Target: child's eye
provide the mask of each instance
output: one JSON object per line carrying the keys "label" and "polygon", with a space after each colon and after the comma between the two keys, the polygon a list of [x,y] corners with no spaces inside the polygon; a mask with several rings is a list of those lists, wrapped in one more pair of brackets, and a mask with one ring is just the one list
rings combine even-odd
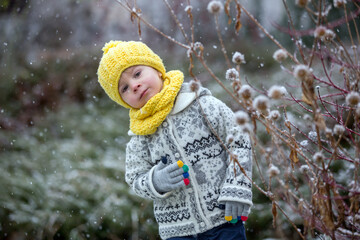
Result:
{"label": "child's eye", "polygon": [[141,71],[137,71],[134,75],[135,78],[139,77],[141,75]]}
{"label": "child's eye", "polygon": [[128,87],[128,85],[126,85],[122,88],[121,92],[123,93],[127,91]]}

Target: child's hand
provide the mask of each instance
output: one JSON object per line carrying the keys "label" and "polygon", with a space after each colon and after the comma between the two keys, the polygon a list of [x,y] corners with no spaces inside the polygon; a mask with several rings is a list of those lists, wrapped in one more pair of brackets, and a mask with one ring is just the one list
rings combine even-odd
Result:
{"label": "child's hand", "polygon": [[169,165],[166,165],[167,161],[166,158],[162,158],[161,162],[157,165],[153,173],[153,184],[155,188],[159,193],[164,193],[188,185],[189,181],[188,166],[183,164],[183,162],[179,160],[178,162],[173,163]]}
{"label": "child's hand", "polygon": [[236,223],[239,220],[246,221],[248,218],[248,214],[250,206],[250,205],[238,202],[228,201],[225,205],[225,220],[226,220],[232,223]]}

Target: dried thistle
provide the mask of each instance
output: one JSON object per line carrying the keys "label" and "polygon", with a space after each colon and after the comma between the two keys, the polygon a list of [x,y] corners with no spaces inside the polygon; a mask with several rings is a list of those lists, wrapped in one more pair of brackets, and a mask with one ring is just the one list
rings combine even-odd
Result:
{"label": "dried thistle", "polygon": [[282,49],[279,49],[275,51],[273,55],[273,59],[276,60],[276,61],[281,63],[282,62],[288,57],[288,55],[286,51]]}
{"label": "dried thistle", "polygon": [[313,156],[313,160],[318,163],[320,163],[324,161],[324,156],[322,152],[316,152]]}
{"label": "dried thistle", "polygon": [[328,29],[327,29],[325,33],[324,38],[322,40],[326,42],[329,42],[333,40],[336,36],[336,35],[332,30]]}
{"label": "dried thistle", "polygon": [[248,85],[243,85],[238,92],[241,97],[245,100],[249,100],[252,96],[252,88]]}
{"label": "dried thistle", "polygon": [[298,5],[298,6],[303,8],[307,6],[308,2],[308,0],[296,0],[296,5]]}
{"label": "dried thistle", "polygon": [[190,88],[192,92],[196,92],[200,89],[201,85],[200,85],[199,81],[192,80],[188,83],[190,84]]}
{"label": "dried thistle", "polygon": [[352,91],[352,92],[349,93],[346,97],[346,101],[347,105],[352,106],[357,106],[359,104],[360,100],[360,94],[357,92]]}
{"label": "dried thistle", "polygon": [[302,165],[299,170],[302,174],[304,174],[308,172],[310,171],[308,170],[310,170],[308,165]]}
{"label": "dried thistle", "polygon": [[235,114],[235,119],[237,124],[240,125],[244,125],[248,123],[249,121],[249,117],[247,113],[243,111],[237,111]]}
{"label": "dried thistle", "polygon": [[270,164],[269,169],[268,168],[267,172],[270,177],[274,177],[279,175],[280,173],[280,172],[279,168],[272,164]]}
{"label": "dried thistle", "polygon": [[337,124],[336,124],[333,129],[333,133],[338,136],[342,135],[345,131],[345,127],[343,125]]}
{"label": "dried thistle", "polygon": [[314,37],[317,38],[322,39],[324,38],[326,34],[327,28],[323,26],[319,26],[315,29],[314,33]]}
{"label": "dried thistle", "polygon": [[294,75],[297,80],[302,81],[306,81],[312,74],[312,72],[310,68],[305,65],[299,64],[301,65],[297,65],[294,69]]}
{"label": "dried thistle", "polygon": [[280,99],[285,96],[286,92],[287,94],[286,88],[282,86],[275,85],[271,87],[268,92],[268,96],[273,99]]}
{"label": "dried thistle", "polygon": [[337,8],[344,7],[344,5],[348,2],[345,0],[334,0],[333,4],[335,5],[333,6]]}
{"label": "dried thistle", "polygon": [[235,52],[232,57],[232,62],[238,65],[243,64],[245,64],[246,63],[244,55],[239,52]]}
{"label": "dried thistle", "polygon": [[270,111],[269,115],[269,119],[274,120],[272,121],[276,121],[280,119],[280,114],[278,110],[274,110]]}
{"label": "dried thistle", "polygon": [[253,105],[253,107],[256,109],[261,112],[265,112],[269,107],[269,100],[266,96],[260,95],[261,96],[257,96],[254,100]]}
{"label": "dried thistle", "polygon": [[239,79],[239,75],[238,71],[234,68],[230,68],[232,69],[228,69],[226,72],[226,75],[225,76],[227,80],[232,82],[240,80]]}
{"label": "dried thistle", "polygon": [[207,8],[208,12],[212,14],[218,14],[221,10],[222,12],[223,6],[222,2],[218,1],[212,1],[208,4]]}
{"label": "dried thistle", "polygon": [[234,136],[231,134],[229,134],[226,139],[227,144],[231,144],[234,140]]}

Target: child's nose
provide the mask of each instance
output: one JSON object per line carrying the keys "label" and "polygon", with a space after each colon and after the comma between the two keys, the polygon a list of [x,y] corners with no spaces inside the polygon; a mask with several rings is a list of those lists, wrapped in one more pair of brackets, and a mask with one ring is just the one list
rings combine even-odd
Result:
{"label": "child's nose", "polygon": [[141,85],[137,83],[135,84],[134,84],[132,88],[134,92],[138,92],[137,91],[140,87]]}

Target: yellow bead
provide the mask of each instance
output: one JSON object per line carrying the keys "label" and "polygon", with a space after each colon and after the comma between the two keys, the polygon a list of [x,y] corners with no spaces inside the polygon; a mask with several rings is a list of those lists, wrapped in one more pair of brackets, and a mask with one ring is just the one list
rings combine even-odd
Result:
{"label": "yellow bead", "polygon": [[178,163],[176,164],[178,164],[179,168],[183,167],[184,163],[180,160],[176,162]]}
{"label": "yellow bead", "polygon": [[231,221],[232,220],[232,216],[225,216],[225,220],[227,221]]}

